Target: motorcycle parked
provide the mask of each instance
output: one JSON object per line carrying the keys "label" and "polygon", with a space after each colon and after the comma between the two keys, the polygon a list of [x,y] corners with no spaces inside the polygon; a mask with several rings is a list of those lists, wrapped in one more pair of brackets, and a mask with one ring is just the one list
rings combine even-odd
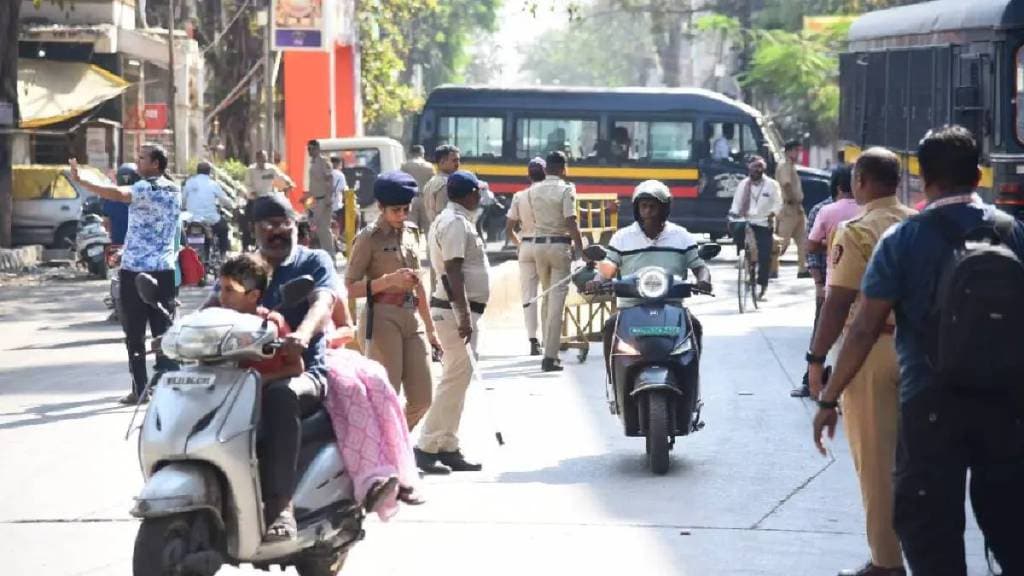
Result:
{"label": "motorcycle parked", "polygon": [[[139,459],[146,482],[130,513],[142,520],[136,539],[133,564],[135,576],[182,574],[212,576],[224,564],[250,563],[268,571],[271,565],[295,566],[300,576],[335,576],[352,546],[362,538],[364,513],[356,501],[352,481],[345,469],[328,415],[323,409],[303,420],[298,483],[293,496],[299,536],[294,541],[264,542],[267,526],[264,518],[259,464],[256,455],[262,385],[257,372],[240,368],[237,362],[271,357],[281,346],[275,323],[222,308],[210,308],[178,319],[160,340],[161,350],[170,358],[185,363],[181,369],[158,376],[139,438]],[[306,276],[282,286],[282,307],[292,307],[305,300],[314,289],[313,278]],[[139,274],[136,285],[143,300],[166,313],[157,300],[157,284],[151,276]]]}
{"label": "motorcycle parked", "polygon": [[103,218],[88,200],[82,207],[77,226],[74,242],[68,241],[73,252],[76,264],[84,268],[94,277],[106,279],[108,274],[107,252],[111,244],[111,238],[103,223]]}
{"label": "motorcycle parked", "polygon": [[[635,274],[609,282],[604,286],[620,298],[642,299],[641,304],[619,310],[614,331],[607,396],[611,412],[619,416],[627,437],[645,437],[648,464],[654,474],[665,474],[669,467],[669,452],[674,446],[676,437],[688,435],[703,428],[700,416],[702,405],[699,382],[700,342],[687,308],[679,301],[700,294],[712,294],[669,274],[663,268],[651,266],[640,270]],[[701,259],[710,260],[721,251],[720,245],[709,243],[698,248]]]}

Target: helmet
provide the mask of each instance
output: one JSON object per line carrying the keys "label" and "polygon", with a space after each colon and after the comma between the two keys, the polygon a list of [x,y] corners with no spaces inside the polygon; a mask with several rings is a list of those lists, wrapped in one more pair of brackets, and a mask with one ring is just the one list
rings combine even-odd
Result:
{"label": "helmet", "polygon": [[658,201],[662,207],[662,219],[667,220],[670,212],[671,202],[671,193],[669,189],[663,182],[656,180],[646,180],[638,185],[635,189],[632,197],[632,201],[635,221],[640,221],[638,203],[642,199],[652,199]]}
{"label": "helmet", "polygon": [[117,185],[125,186],[129,186],[140,180],[141,177],[138,173],[138,169],[136,163],[123,163],[118,169],[116,173],[116,181]]}

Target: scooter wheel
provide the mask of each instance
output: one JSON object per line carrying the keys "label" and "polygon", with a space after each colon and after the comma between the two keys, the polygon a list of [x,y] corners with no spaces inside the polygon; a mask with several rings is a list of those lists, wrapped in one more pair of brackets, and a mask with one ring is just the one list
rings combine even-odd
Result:
{"label": "scooter wheel", "polygon": [[[216,540],[213,524],[205,513],[191,512],[156,518],[147,518],[142,521],[136,538],[133,559],[133,576],[149,576],[166,574],[187,573],[215,574],[220,567],[222,557],[215,544]],[[202,569],[198,570],[197,564],[202,564]]]}
{"label": "scooter wheel", "polygon": [[328,553],[310,551],[306,551],[300,555],[295,564],[296,570],[300,576],[335,576],[342,570],[348,553],[335,551]]}
{"label": "scooter wheel", "polygon": [[647,424],[646,448],[649,465],[653,473],[660,475],[665,474],[669,467],[669,444],[671,431],[669,427],[671,423],[667,393],[650,393],[646,396],[648,413]]}

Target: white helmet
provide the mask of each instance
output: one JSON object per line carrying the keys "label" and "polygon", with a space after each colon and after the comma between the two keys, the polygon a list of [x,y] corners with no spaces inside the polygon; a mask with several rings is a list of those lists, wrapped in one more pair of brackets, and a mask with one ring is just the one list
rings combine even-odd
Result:
{"label": "white helmet", "polygon": [[635,189],[632,198],[634,216],[634,220],[639,221],[638,204],[639,200],[646,198],[655,200],[661,203],[663,207],[663,218],[667,219],[670,213],[671,199],[671,193],[667,185],[660,181],[656,180],[647,180],[640,183]]}

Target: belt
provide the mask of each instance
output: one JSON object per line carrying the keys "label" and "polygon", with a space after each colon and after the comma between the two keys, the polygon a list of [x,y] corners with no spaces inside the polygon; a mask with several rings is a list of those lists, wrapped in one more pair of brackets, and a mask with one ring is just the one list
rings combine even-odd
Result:
{"label": "belt", "polygon": [[[443,309],[453,309],[451,302],[437,298],[431,298],[429,307]],[[486,304],[469,301],[469,305],[470,311],[477,314],[483,314],[486,308]]]}
{"label": "belt", "polygon": [[418,304],[418,300],[416,296],[411,293],[389,293],[385,292],[376,294],[373,297],[374,303],[391,305],[401,307],[416,308]]}
{"label": "belt", "polygon": [[538,236],[523,240],[532,242],[536,244],[567,244],[571,243],[571,239],[567,236]]}

